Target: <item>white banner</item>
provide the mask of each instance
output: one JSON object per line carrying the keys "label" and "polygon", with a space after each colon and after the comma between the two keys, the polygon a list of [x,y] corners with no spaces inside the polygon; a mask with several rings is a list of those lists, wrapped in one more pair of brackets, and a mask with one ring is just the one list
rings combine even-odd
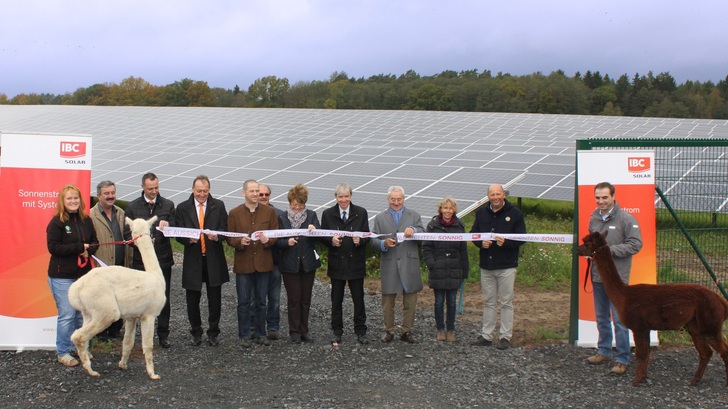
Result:
{"label": "white banner", "polygon": [[[409,240],[434,241],[470,241],[493,240],[497,237],[503,237],[508,240],[544,243],[569,244],[573,243],[573,235],[567,234],[516,234],[482,233],[416,233],[407,239],[402,232],[396,234],[398,242]],[[369,232],[328,230],[324,229],[281,229],[257,231],[251,234],[251,240],[258,240],[262,234],[269,238],[280,238],[300,236],[311,237],[356,237],[365,238],[390,236],[386,234],[378,234]],[[166,237],[183,237],[195,239],[202,233],[228,237],[248,237],[248,234],[212,230],[206,229],[202,230],[190,228],[172,227],[158,228]]]}
{"label": "white banner", "polygon": [[405,238],[403,233],[397,233],[397,241],[411,240],[434,241],[480,241],[484,240],[491,241],[498,237],[502,237],[508,240],[545,243],[570,244],[573,242],[573,235],[569,234],[512,234],[490,233],[416,233],[409,238]]}
{"label": "white banner", "polygon": [[307,229],[286,229],[257,231],[249,235],[246,233],[241,233],[203,229],[203,230],[191,228],[173,227],[169,226],[164,228],[157,227],[157,230],[161,231],[165,237],[182,237],[194,239],[199,238],[200,234],[214,234],[219,236],[232,237],[251,237],[251,240],[259,240],[262,234],[269,238],[280,238],[300,236],[313,237],[331,237],[335,236],[346,237],[355,237],[366,238],[386,236],[368,232],[358,232],[318,229],[309,230]]}

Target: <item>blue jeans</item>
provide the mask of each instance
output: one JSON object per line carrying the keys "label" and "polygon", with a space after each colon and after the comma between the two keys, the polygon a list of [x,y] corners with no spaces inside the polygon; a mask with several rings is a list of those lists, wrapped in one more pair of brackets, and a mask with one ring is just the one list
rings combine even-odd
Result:
{"label": "blue jeans", "polygon": [[83,325],[83,319],[82,314],[74,309],[69,303],[68,294],[69,287],[75,282],[75,279],[48,278],[49,285],[55,301],[58,312],[56,334],[56,341],[57,355],[60,356],[67,354],[76,349],[70,338],[72,333]]}
{"label": "blue jeans", "polygon": [[[254,337],[265,337],[266,307],[266,297],[268,290],[268,283],[271,272],[255,272],[248,274],[236,274],[237,311],[238,329],[238,335],[240,339],[246,339],[251,337],[251,311],[254,311],[255,317],[255,332]],[[252,301],[254,293],[256,299],[254,306]]]}
{"label": "blue jeans", "polygon": [[[282,284],[280,271],[276,265],[272,271],[271,271],[268,283],[267,302],[267,313],[266,315],[267,331],[278,331],[280,326],[280,302],[281,286]],[[254,309],[251,309],[251,329],[255,328],[255,313]],[[255,292],[253,295],[252,304],[256,303]]]}
{"label": "blue jeans", "polygon": [[594,304],[598,333],[598,353],[607,357],[612,357],[612,345],[613,341],[612,324],[612,318],[614,323],[617,355],[614,358],[615,362],[627,365],[631,359],[629,336],[629,331],[621,322],[614,304],[609,299],[602,283],[593,282],[593,292]]}
{"label": "blue jeans", "polygon": [[434,289],[435,300],[435,304],[434,308],[436,325],[437,330],[441,331],[445,330],[444,304],[446,300],[447,308],[447,331],[455,332],[456,308],[457,289],[450,290]]}

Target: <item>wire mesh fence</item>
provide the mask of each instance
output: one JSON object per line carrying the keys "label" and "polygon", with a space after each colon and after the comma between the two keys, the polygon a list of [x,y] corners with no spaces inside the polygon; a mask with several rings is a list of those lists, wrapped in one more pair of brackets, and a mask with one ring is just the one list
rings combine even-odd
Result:
{"label": "wire mesh fence", "polygon": [[728,280],[728,140],[704,139],[611,140],[589,140],[592,149],[647,149],[655,151],[655,176],[656,192],[655,196],[657,241],[657,283],[700,283],[716,290]]}

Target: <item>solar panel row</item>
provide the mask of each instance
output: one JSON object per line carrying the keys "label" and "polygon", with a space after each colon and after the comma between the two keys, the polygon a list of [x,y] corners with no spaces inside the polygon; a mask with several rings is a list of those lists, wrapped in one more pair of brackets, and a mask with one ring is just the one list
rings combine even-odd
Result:
{"label": "solar panel row", "polygon": [[[728,121],[708,120],[522,114],[407,111],[371,111],[142,107],[36,106],[0,106],[0,130],[10,132],[84,133],[94,136],[92,176],[93,185],[106,178],[116,182],[119,199],[129,200],[138,196],[141,175],[151,170],[160,177],[162,194],[178,203],[188,197],[193,179],[197,174],[207,174],[212,182],[212,193],[232,208],[242,202],[241,187],[244,180],[255,179],[270,186],[273,192],[273,204],[286,206],[286,191],[296,183],[304,183],[310,188],[309,207],[319,211],[334,204],[333,187],[344,180],[354,187],[353,201],[369,210],[371,215],[386,207],[386,189],[392,185],[404,186],[408,205],[426,217],[435,213],[436,204],[444,195],[453,195],[463,209],[483,198],[490,183],[511,183],[510,194],[516,196],[573,201],[575,140],[592,138],[728,138]],[[725,198],[708,198],[698,205],[712,207]],[[694,172],[714,172],[709,163],[702,163]]]}

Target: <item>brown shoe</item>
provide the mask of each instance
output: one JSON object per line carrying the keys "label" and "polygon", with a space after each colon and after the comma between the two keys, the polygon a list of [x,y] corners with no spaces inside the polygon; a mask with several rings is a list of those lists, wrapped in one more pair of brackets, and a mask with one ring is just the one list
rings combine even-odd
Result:
{"label": "brown shoe", "polygon": [[587,358],[588,363],[593,364],[591,365],[596,365],[611,361],[613,359],[600,354],[596,354]]}
{"label": "brown shoe", "polygon": [[446,337],[447,341],[452,343],[456,341],[456,333],[452,331],[448,331],[446,334]]}
{"label": "brown shoe", "polygon": [[611,372],[618,375],[622,375],[626,373],[627,369],[627,366],[624,364],[620,363],[616,363],[611,370]]}
{"label": "brown shoe", "polygon": [[382,338],[382,342],[387,343],[388,343],[392,342],[394,338],[394,334],[390,332],[385,332],[385,333]]}
{"label": "brown shoe", "polygon": [[78,360],[77,360],[69,354],[66,354],[58,356],[58,362],[68,367],[74,367],[79,365],[79,364]]}
{"label": "brown shoe", "polygon": [[437,341],[444,341],[446,340],[446,336],[445,331],[437,331],[436,338]]}
{"label": "brown shoe", "polygon": [[406,332],[401,335],[400,340],[411,344],[417,344],[418,342],[411,332]]}

